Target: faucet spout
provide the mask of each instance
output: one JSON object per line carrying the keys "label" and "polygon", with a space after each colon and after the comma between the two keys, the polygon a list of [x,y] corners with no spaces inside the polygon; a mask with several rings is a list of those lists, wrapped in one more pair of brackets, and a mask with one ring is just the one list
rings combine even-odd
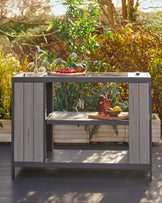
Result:
{"label": "faucet spout", "polygon": [[35,73],[39,72],[37,71],[38,67],[37,58],[37,53],[40,53],[41,51],[39,46],[36,46],[35,57],[35,68],[34,73]]}

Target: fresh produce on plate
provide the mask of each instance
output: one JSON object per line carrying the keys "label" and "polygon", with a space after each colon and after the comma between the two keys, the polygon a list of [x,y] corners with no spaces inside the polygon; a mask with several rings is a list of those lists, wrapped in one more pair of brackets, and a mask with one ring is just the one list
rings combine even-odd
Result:
{"label": "fresh produce on plate", "polygon": [[71,69],[64,67],[60,68],[62,69],[56,70],[56,73],[76,73],[76,70]]}
{"label": "fresh produce on plate", "polygon": [[118,106],[114,106],[113,108],[109,108],[107,111],[107,114],[110,116],[114,117],[118,117],[118,116],[121,112],[121,108]]}
{"label": "fresh produce on plate", "polygon": [[119,106],[115,106],[114,108],[113,106],[113,111],[121,111],[121,108]]}

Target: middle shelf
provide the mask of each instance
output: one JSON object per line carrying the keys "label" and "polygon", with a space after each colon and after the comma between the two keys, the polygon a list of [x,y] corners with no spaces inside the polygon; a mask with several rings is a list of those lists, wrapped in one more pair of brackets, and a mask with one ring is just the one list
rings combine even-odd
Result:
{"label": "middle shelf", "polygon": [[46,118],[46,124],[65,124],[88,125],[123,125],[129,125],[129,121],[128,119],[122,120],[113,120],[99,119],[89,118],[88,115],[96,115],[97,112],[64,112],[57,111],[50,113]]}

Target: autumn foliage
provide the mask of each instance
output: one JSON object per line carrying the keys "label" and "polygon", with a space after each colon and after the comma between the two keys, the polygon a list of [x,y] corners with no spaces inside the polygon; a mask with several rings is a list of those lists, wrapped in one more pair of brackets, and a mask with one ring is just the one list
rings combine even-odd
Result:
{"label": "autumn foliage", "polygon": [[[110,33],[101,34],[98,39],[99,47],[91,56],[92,60],[98,60],[103,61],[103,66],[102,64],[99,71],[120,72],[134,72],[138,71],[143,72],[150,72],[152,79],[152,94],[153,112],[158,112],[160,115],[160,101],[162,97],[160,90],[160,85],[161,83],[160,76],[162,72],[161,63],[162,65],[161,49],[160,40],[161,42],[160,35],[153,33],[149,33],[145,31],[143,27],[133,26],[132,24],[128,24],[127,26],[119,28],[115,30]],[[94,72],[96,67],[94,67]],[[124,96],[127,97],[127,95]]]}

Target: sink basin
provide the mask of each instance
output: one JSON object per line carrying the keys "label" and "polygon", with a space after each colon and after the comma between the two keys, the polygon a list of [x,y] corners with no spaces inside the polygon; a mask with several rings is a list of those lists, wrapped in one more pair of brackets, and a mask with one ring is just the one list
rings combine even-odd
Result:
{"label": "sink basin", "polygon": [[42,77],[48,73],[42,72],[35,73],[33,72],[24,72],[19,74],[15,77]]}

